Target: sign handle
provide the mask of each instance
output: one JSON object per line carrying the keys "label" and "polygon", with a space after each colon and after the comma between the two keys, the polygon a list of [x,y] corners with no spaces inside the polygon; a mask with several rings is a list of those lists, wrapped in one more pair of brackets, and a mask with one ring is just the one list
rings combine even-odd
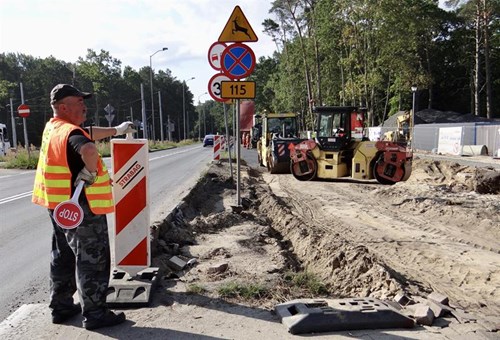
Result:
{"label": "sign handle", "polygon": [[77,203],[85,182],[82,180],[81,179],[77,186],[73,195],[70,200],[76,203]]}

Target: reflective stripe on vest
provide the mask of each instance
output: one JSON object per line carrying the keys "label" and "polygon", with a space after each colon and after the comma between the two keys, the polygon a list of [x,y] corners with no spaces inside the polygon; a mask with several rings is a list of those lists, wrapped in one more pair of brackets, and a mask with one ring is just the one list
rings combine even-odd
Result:
{"label": "reflective stripe on vest", "polygon": [[[76,129],[80,129],[86,137],[90,139],[90,136],[81,128],[58,118],[52,118],[46,125],[42,138],[42,142],[33,191],[32,202],[50,209],[54,209],[60,202],[70,199],[72,183],[71,182],[71,173],[67,164],[66,151],[69,134]],[[85,189],[85,193],[93,214],[106,214],[114,211],[114,204],[112,196],[111,183],[110,178],[105,165],[101,158],[99,158],[97,179],[95,183]]]}

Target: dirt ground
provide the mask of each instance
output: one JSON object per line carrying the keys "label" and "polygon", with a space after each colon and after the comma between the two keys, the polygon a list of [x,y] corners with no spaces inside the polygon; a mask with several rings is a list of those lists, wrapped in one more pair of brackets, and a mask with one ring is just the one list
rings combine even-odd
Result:
{"label": "dirt ground", "polygon": [[[241,165],[241,207],[235,207],[235,186],[229,177],[228,163],[214,164],[170,218],[155,226],[156,232],[153,265],[161,267],[164,273],[161,290],[172,293],[195,293],[193,297],[202,295],[272,310],[276,304],[298,298],[318,298],[371,297],[391,301],[397,293],[404,292],[413,298],[424,297],[433,291],[449,296],[450,304],[494,325],[500,324],[500,172],[492,169],[467,167],[451,162],[415,158],[410,180],[387,187],[372,181],[343,180],[299,182],[290,174],[269,174],[263,170]],[[174,255],[184,260],[195,259],[182,270],[173,269],[170,259]]]}

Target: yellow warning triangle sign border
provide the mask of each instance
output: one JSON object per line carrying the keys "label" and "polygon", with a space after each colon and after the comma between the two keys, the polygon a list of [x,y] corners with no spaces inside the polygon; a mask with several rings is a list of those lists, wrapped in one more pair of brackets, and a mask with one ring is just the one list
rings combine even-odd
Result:
{"label": "yellow warning triangle sign border", "polygon": [[240,7],[236,6],[233,11],[226,24],[222,32],[219,37],[218,42],[257,42],[258,38],[253,30],[251,26]]}

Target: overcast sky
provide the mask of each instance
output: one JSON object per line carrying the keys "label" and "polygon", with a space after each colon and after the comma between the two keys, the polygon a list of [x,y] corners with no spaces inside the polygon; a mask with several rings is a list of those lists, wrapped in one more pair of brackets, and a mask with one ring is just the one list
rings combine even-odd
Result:
{"label": "overcast sky", "polygon": [[76,62],[79,57],[85,57],[87,49],[92,49],[98,53],[101,49],[110,52],[111,56],[120,60],[123,66],[130,66],[136,70],[149,65],[151,55],[163,47],[168,47],[168,51],[156,53],[151,59],[154,71],[170,69],[174,77],[181,81],[196,77],[186,84],[194,95],[195,104],[211,99],[210,95],[202,95],[208,91],[208,81],[217,71],[210,66],[207,56],[210,46],[217,41],[236,5],[238,4],[258,38],[258,42],[246,43],[254,52],[257,59],[262,56],[271,56],[276,47],[270,38],[262,33],[262,23],[268,16],[271,0],[247,0],[243,1],[227,0],[0,0],[0,51],[26,54],[36,57],[44,58],[51,55],[66,62]]}
{"label": "overcast sky", "polygon": [[170,69],[174,77],[181,81],[196,77],[186,83],[194,96],[195,104],[212,98],[208,95],[202,95],[207,92],[209,79],[217,72],[209,65],[207,56],[210,46],[217,41],[236,5],[238,4],[258,38],[258,42],[246,43],[254,52],[257,60],[262,56],[271,56],[276,47],[270,38],[262,33],[262,21],[270,17],[269,12],[272,0],[247,0],[243,1],[227,0],[0,0],[0,51],[26,54],[36,57],[44,58],[51,55],[66,62],[76,62],[79,57],[85,57],[87,49],[91,49],[99,53],[100,49],[110,52],[111,56],[120,60],[123,66],[130,66],[136,70],[149,65],[151,55],[163,47],[168,47],[168,51],[155,54],[152,58],[152,66],[156,73],[160,69]]}

